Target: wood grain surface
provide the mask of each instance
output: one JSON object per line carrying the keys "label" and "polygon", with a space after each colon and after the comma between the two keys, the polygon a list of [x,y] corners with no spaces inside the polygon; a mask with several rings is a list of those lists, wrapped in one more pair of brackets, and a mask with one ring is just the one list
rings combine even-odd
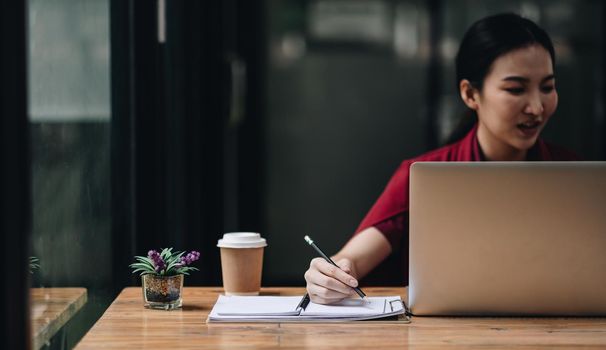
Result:
{"label": "wood grain surface", "polygon": [[[131,287],[123,290],[101,318],[78,345],[76,349],[162,349],[277,349],[391,349],[414,348],[422,349],[445,348],[535,349],[606,348],[606,318],[514,318],[414,317],[411,324],[389,324],[366,322],[358,322],[331,324],[318,324],[266,323],[260,324],[244,323],[222,324],[216,323],[206,324],[206,318],[222,289],[209,287],[186,287],[184,291],[183,309],[174,311],[150,310],[143,307],[141,287]],[[262,288],[262,295],[303,295],[304,288]],[[405,298],[406,288],[363,288],[368,295],[400,295]]]}
{"label": "wood grain surface", "polygon": [[30,288],[30,304],[32,340],[32,345],[34,349],[38,349],[51,339],[57,332],[87,301],[87,292],[85,288]]}

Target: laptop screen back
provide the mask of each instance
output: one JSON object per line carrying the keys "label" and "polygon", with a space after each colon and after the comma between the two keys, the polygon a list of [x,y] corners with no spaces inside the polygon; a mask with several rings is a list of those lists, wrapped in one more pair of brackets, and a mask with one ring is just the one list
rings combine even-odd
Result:
{"label": "laptop screen back", "polygon": [[416,315],[606,315],[606,162],[427,162],[412,164],[410,183],[410,242],[409,301],[412,313]]}

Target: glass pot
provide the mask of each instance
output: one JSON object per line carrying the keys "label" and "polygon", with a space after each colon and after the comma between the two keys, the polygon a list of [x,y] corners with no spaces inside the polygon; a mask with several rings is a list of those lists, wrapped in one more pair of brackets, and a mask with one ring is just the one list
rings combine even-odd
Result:
{"label": "glass pot", "polygon": [[182,295],[184,275],[165,276],[161,276],[150,274],[146,274],[142,276],[142,286],[144,302],[144,306],[147,308],[170,310],[180,308],[182,305]]}

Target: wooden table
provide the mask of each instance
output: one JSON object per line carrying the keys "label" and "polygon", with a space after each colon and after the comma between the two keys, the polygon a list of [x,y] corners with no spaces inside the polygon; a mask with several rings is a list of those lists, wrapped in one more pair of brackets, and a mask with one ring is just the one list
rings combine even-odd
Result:
{"label": "wooden table", "polygon": [[70,318],[74,316],[77,312],[87,301],[87,290],[84,288],[30,288],[30,307],[32,330],[32,341],[33,349],[39,349],[53,337]]}
{"label": "wooden table", "polygon": [[[356,323],[318,324],[267,323],[263,324],[241,323],[237,324],[205,323],[208,314],[222,289],[206,287],[185,287],[183,309],[174,311],[150,310],[143,307],[141,287],[125,288],[104,314],[78,345],[78,349],[112,348],[117,349],[145,348],[190,349],[236,349],[240,348],[261,349],[326,349],[330,348],[359,349],[446,348],[488,348],[492,349],[509,348],[537,349],[566,348],[606,348],[606,318],[479,318],[413,317],[412,324],[385,324],[361,322]],[[304,288],[264,288],[261,294],[278,295],[303,295]],[[406,288],[364,288],[368,295],[406,295]]]}

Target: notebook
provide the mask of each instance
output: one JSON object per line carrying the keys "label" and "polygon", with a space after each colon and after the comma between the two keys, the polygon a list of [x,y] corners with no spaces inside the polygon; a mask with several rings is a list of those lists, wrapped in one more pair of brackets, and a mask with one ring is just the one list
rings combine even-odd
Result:
{"label": "notebook", "polygon": [[410,181],[409,282],[409,305],[413,315],[477,315],[606,316],[606,162],[453,162],[432,163],[428,162],[412,164]]}
{"label": "notebook", "polygon": [[405,314],[406,310],[404,303],[399,296],[373,297],[367,297],[367,301],[360,299],[346,299],[336,304],[327,305],[317,304],[310,301],[305,301],[305,296],[230,296],[220,295],[209,315],[207,322],[340,322],[389,318]]}

